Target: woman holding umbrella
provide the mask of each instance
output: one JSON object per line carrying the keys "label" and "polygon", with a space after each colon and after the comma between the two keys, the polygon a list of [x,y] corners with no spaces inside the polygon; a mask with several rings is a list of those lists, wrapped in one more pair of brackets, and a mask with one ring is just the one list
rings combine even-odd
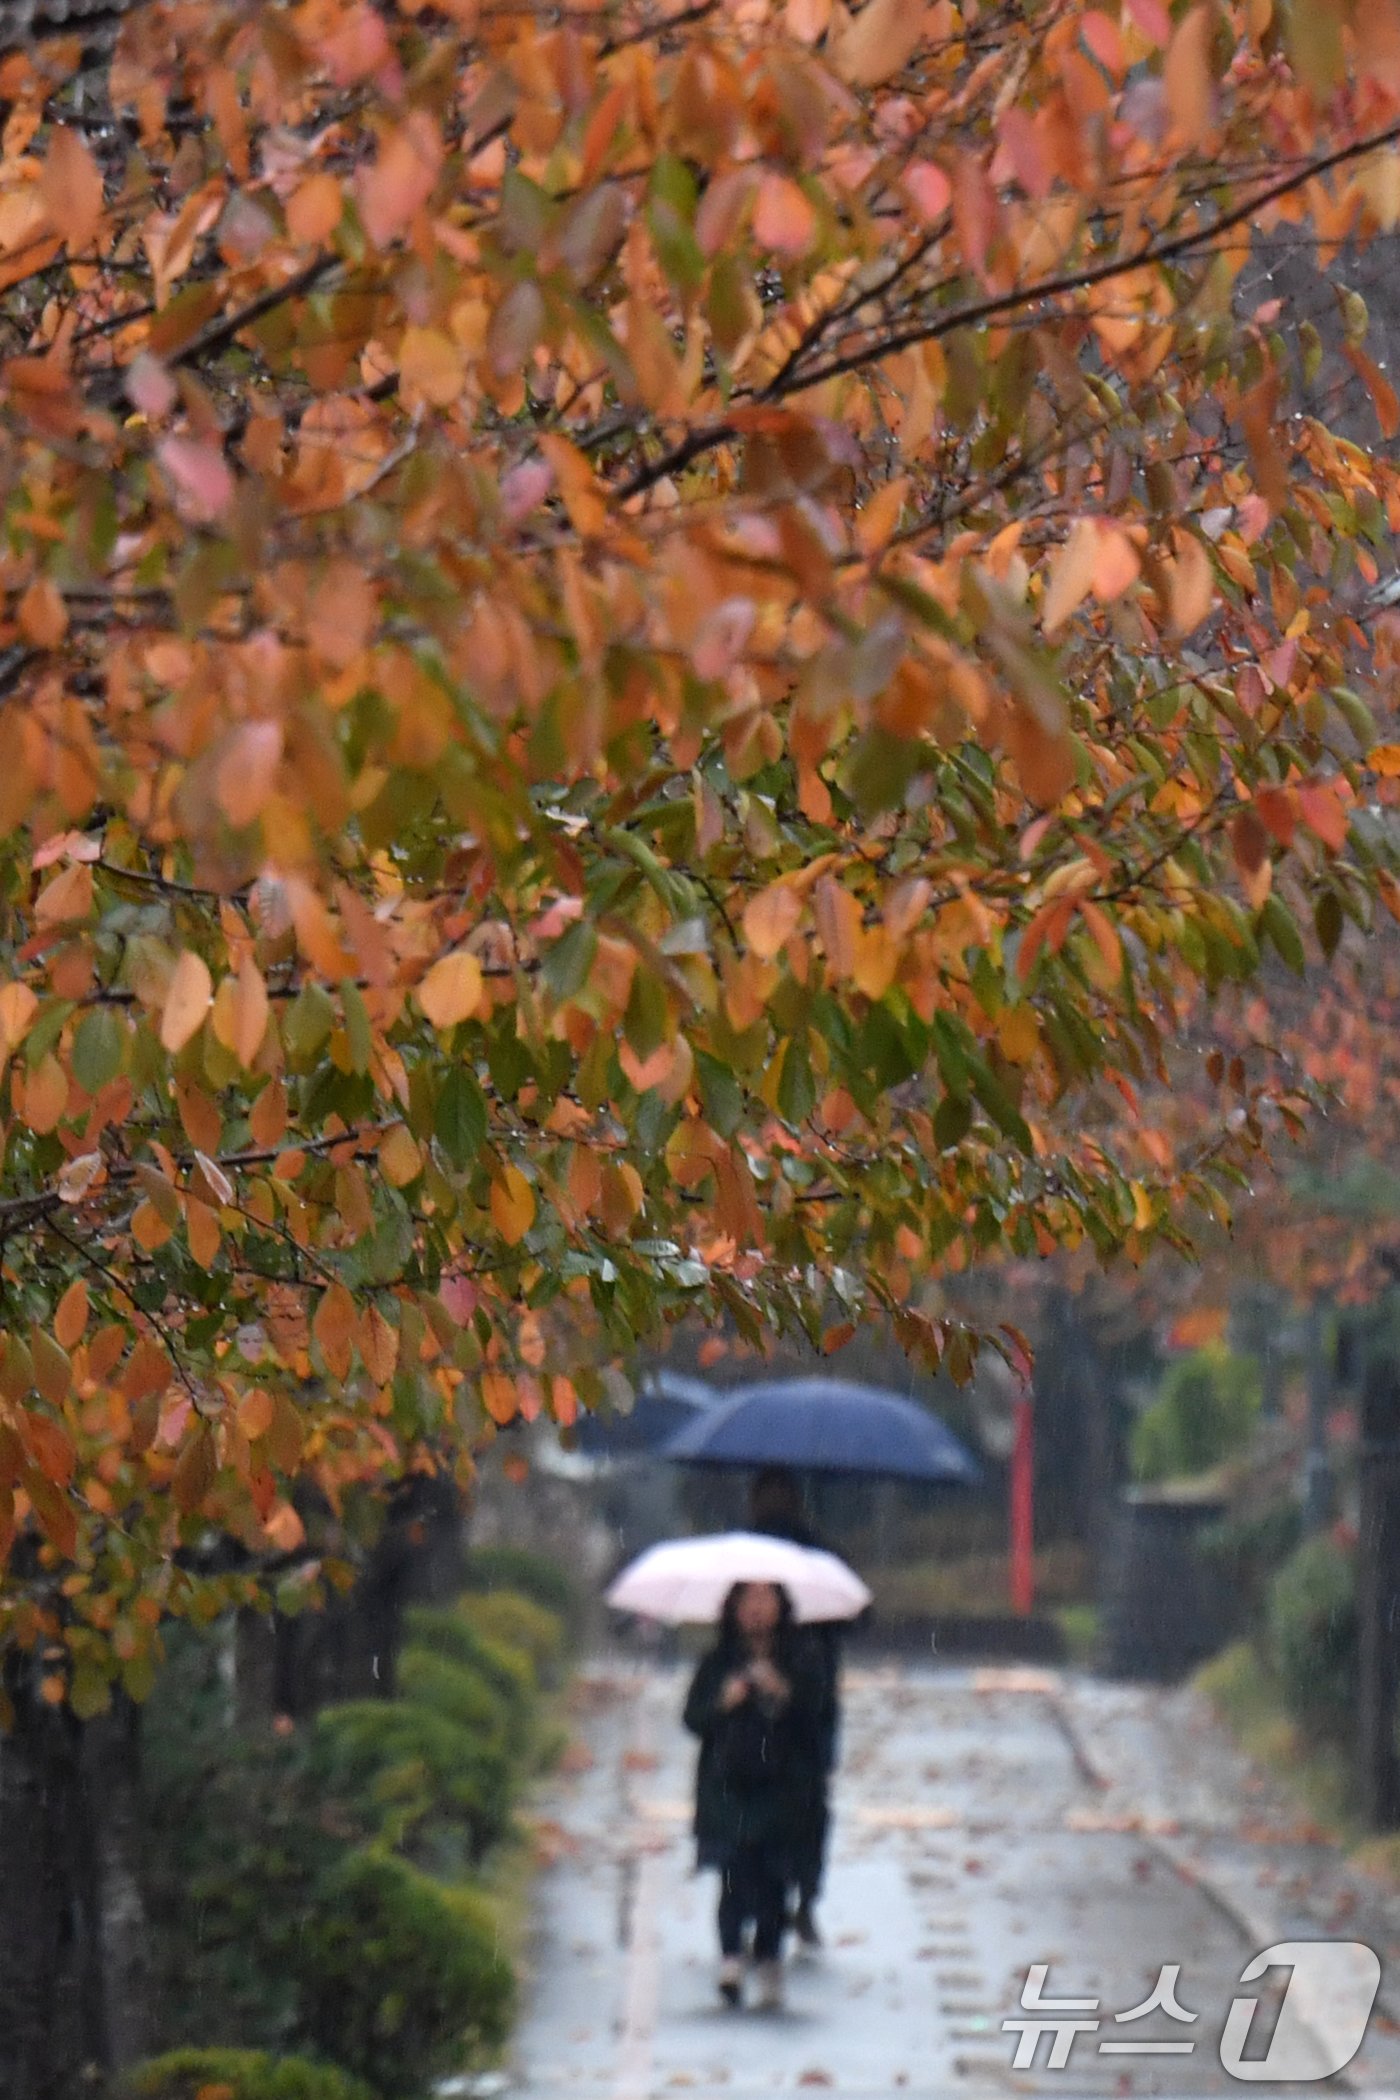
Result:
{"label": "woman holding umbrella", "polygon": [[720,1993],[731,2006],[741,2003],[745,1935],[750,1929],[761,2009],[776,2009],[782,2002],[782,1951],[789,1889],[797,1875],[806,1838],[805,1808],[821,1785],[827,1696],[818,1662],[797,1637],[787,1591],[772,1582],[736,1582],[726,1598],[716,1644],[696,1670],[684,1711],[685,1724],[700,1740],[695,1819],[698,1865],[720,1869],[718,1924],[721,1952]]}

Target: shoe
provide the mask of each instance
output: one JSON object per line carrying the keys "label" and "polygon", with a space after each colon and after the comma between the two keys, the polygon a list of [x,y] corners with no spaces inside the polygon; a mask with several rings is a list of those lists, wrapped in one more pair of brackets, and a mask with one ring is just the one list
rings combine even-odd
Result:
{"label": "shoe", "polygon": [[781,1962],[776,1961],[757,1963],[755,1972],[758,1987],[757,2006],[760,2011],[777,2011],[783,2007],[783,1974]]}
{"label": "shoe", "polygon": [[811,1902],[805,1899],[798,1905],[793,1918],[793,1928],[799,1941],[804,1948],[815,1949],[823,1944],[813,1913]]}
{"label": "shoe", "polygon": [[721,1964],[718,1983],[719,1995],[729,2007],[738,2008],[742,2002],[742,1964],[738,1957],[726,1957]]}

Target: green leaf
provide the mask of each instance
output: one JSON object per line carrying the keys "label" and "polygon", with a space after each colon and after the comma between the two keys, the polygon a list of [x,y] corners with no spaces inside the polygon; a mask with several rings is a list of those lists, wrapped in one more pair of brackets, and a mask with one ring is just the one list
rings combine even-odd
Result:
{"label": "green leaf", "polygon": [[1259,913],[1258,928],[1261,937],[1267,936],[1284,962],[1298,975],[1303,975],[1306,967],[1305,950],[1296,922],[1291,914],[1276,896],[1269,896]]}
{"label": "green leaf", "polygon": [[465,1065],[456,1065],[448,1071],[439,1094],[434,1117],[434,1132],[450,1163],[459,1170],[465,1170],[475,1161],[486,1143],[488,1124],[485,1098],[474,1074]]}
{"label": "green leaf", "polygon": [[368,1072],[372,1056],[372,1035],[367,1011],[361,992],[351,979],[341,981],[340,989],[345,1028],[353,1070],[359,1075]]}
{"label": "green leaf", "polygon": [[1314,924],[1319,942],[1327,959],[1331,960],[1340,942],[1344,926],[1344,915],[1342,906],[1335,892],[1330,890],[1324,892],[1317,902],[1314,914]]}
{"label": "green leaf", "polygon": [[94,1095],[118,1075],[122,1067],[129,1034],[122,1019],[112,1007],[97,1007],[83,1016],[75,1033],[71,1060],[74,1077],[89,1095]]}
{"label": "green leaf", "polygon": [[731,1068],[706,1052],[696,1051],[695,1056],[696,1075],[707,1120],[719,1136],[729,1139],[738,1128],[743,1116],[744,1099],[742,1090]]}

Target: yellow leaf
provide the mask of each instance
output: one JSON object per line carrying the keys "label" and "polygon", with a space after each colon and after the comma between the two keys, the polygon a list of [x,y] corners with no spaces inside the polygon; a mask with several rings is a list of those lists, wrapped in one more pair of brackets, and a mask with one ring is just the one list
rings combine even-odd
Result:
{"label": "yellow leaf", "polygon": [[475,956],[464,950],[459,950],[442,958],[431,967],[416,990],[418,1002],[424,1014],[435,1027],[445,1029],[464,1021],[477,1010],[483,990],[483,978],[480,964]]}
{"label": "yellow leaf", "polygon": [[417,1177],[422,1168],[422,1158],[418,1145],[406,1127],[400,1123],[385,1137],[379,1148],[379,1160],[386,1179],[395,1188],[405,1187]]}
{"label": "yellow leaf", "polygon": [[0,987],[0,1054],[6,1055],[13,1051],[23,1039],[37,1011],[38,1003],[37,997],[29,987],[16,981]]}
{"label": "yellow leaf", "polygon": [[533,1189],[521,1171],[512,1164],[504,1168],[501,1178],[491,1184],[490,1207],[493,1222],[508,1246],[516,1246],[523,1240],[535,1219],[536,1205]]}
{"label": "yellow leaf", "polygon": [[[1400,744],[1390,743],[1373,747],[1368,754],[1366,762],[1369,768],[1384,777],[1400,776]],[[0,992],[0,1002],[5,996]]]}
{"label": "yellow leaf", "polygon": [[796,891],[783,881],[771,885],[750,901],[745,910],[743,920],[745,937],[751,952],[762,961],[769,961],[779,953],[798,925],[802,911],[802,902]]}
{"label": "yellow leaf", "polygon": [[184,1047],[199,1030],[209,1009],[212,998],[212,983],[209,971],[202,959],[192,951],[184,950],[176,963],[162,1013],[160,1039],[166,1050],[174,1054]]}
{"label": "yellow leaf", "polygon": [[412,326],[405,330],[399,352],[399,373],[411,400],[416,397],[434,407],[445,408],[451,406],[461,393],[464,377],[463,355],[457,344],[446,334],[434,329]]}
{"label": "yellow leaf", "polygon": [[1030,1062],[1039,1048],[1039,1027],[1032,1007],[1027,1002],[1004,1008],[998,1020],[997,1030],[998,1038],[1003,1054],[1011,1064],[1024,1064]]}

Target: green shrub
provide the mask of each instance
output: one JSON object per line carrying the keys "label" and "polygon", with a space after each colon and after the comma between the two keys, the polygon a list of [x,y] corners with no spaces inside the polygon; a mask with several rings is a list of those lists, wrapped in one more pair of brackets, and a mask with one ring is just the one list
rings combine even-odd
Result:
{"label": "green shrub", "polygon": [[466,1582],[469,1590],[486,1592],[511,1591],[533,1600],[554,1614],[572,1631],[577,1632],[582,1606],[581,1593],[571,1574],[558,1561],[524,1548],[503,1546],[476,1548],[467,1555]]}
{"label": "green shrub", "polygon": [[485,1744],[505,1751],[511,1742],[511,1715],[499,1693],[479,1670],[423,1647],[409,1645],[400,1656],[397,1673],[397,1695],[409,1704],[424,1706],[470,1732]]}
{"label": "green shrub", "polygon": [[562,1667],[565,1644],[564,1629],[557,1615],[526,1596],[505,1590],[491,1593],[468,1594],[459,1601],[458,1612],[473,1629],[492,1642],[514,1649],[526,1655],[539,1682],[556,1682]]}
{"label": "green shrub", "polygon": [[1327,1534],[1306,1539],[1279,1571],[1272,1584],[1269,1603],[1269,1632],[1273,1659],[1290,1713],[1311,1733],[1343,1739],[1349,1731],[1355,1706],[1358,1663],[1358,1628],[1355,1573],[1351,1557]]}
{"label": "green shrub", "polygon": [[529,1735],[538,1693],[530,1657],[477,1631],[457,1608],[411,1607],[404,1615],[405,1644],[477,1670],[500,1699],[510,1719],[512,1741],[521,1745]]}
{"label": "green shrub", "polygon": [[1198,1350],[1174,1363],[1165,1374],[1158,1397],[1138,1420],[1133,1430],[1131,1453],[1134,1474],[1139,1481],[1151,1482],[1202,1474],[1243,1448],[1251,1433],[1260,1405],[1261,1387],[1256,1361],[1214,1346]]}
{"label": "green shrub", "polygon": [[351,1854],[325,1884],[303,1934],[300,1974],[302,2020],[312,2040],[392,2099],[422,2093],[435,2079],[460,2068],[473,2046],[500,2044],[508,2032],[515,1985],[487,1899],[473,1890],[445,1889],[390,1853],[363,1851]]}
{"label": "green shrub", "polygon": [[142,2064],[126,2074],[119,2089],[123,2100],[198,2100],[201,2093],[217,2092],[222,2100],[377,2100],[371,2089],[342,2069],[297,2057],[278,2057],[254,2050],[191,2048],[175,2051]]}
{"label": "green shrub", "polygon": [[402,1845],[431,1834],[431,1826],[446,1821],[460,1822],[466,1832],[471,1857],[478,1859],[508,1828],[514,1777],[511,1754],[501,1743],[493,1746],[476,1733],[417,1702],[365,1700],[323,1709],[315,1724],[310,1772],[365,1825],[364,1834]]}

